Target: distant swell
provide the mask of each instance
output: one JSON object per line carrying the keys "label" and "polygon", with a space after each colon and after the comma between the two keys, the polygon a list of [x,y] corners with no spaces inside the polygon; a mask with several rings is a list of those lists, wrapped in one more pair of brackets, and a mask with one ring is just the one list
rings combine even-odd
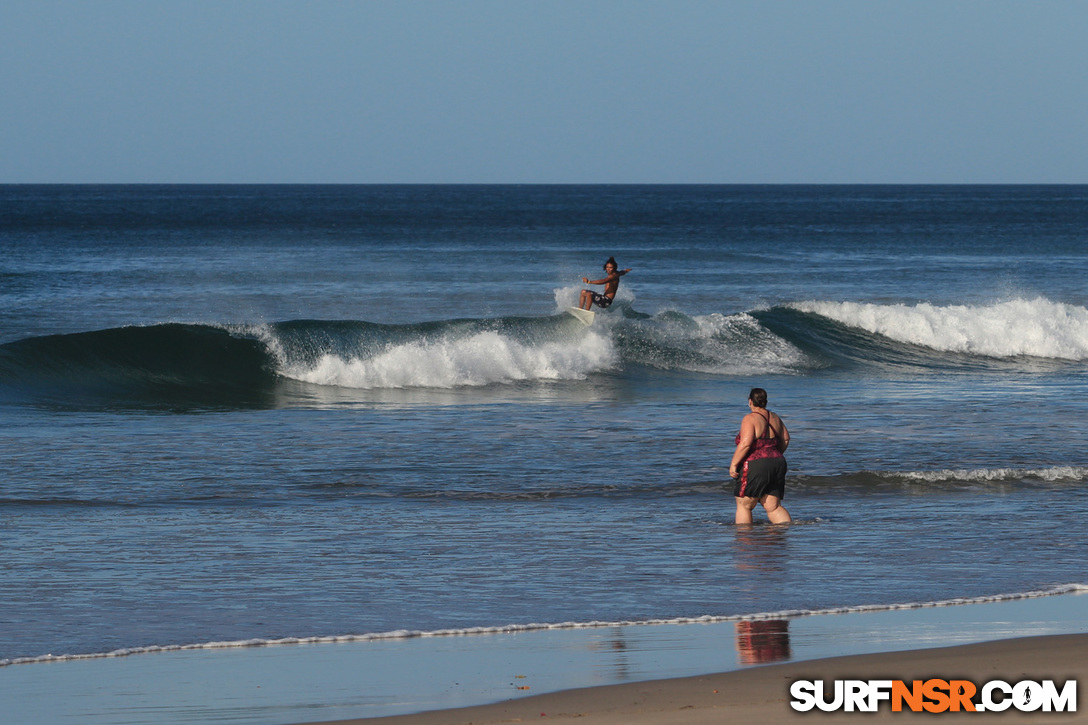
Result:
{"label": "distant swell", "polygon": [[137,647],[99,653],[56,655],[49,654],[35,657],[0,659],[0,667],[27,664],[109,658],[164,652],[246,648],[251,647],[351,643],[418,638],[487,635],[549,630],[568,630],[636,626],[707,624],[755,620],[794,618],[810,616],[854,614],[1006,602],[1084,592],[1088,592],[1088,584],[1072,583],[1041,590],[985,596],[957,598],[937,601],[848,606],[816,610],[799,609],[739,615],[710,615],[664,619],[515,624],[439,630],[398,630],[375,633],[245,640]]}

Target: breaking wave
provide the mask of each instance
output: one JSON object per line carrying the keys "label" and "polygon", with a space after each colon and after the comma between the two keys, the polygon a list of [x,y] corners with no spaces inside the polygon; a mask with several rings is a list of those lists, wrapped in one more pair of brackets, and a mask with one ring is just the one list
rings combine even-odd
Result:
{"label": "breaking wave", "polygon": [[930,303],[885,305],[850,302],[811,301],[789,305],[794,309],[813,314],[892,340],[944,352],[999,358],[1023,356],[1078,361],[1088,360],[1088,308],[1036,298],[1032,300],[1012,300],[984,306],[951,305],[937,306]]}
{"label": "breaking wave", "polygon": [[848,302],[801,302],[759,310],[691,316],[675,310],[643,315],[622,299],[587,328],[565,312],[549,316],[443,320],[404,325],[385,325],[361,321],[300,320],[249,326],[169,323],[30,338],[0,345],[0,401],[50,401],[177,406],[258,406],[272,404],[284,385],[363,390],[475,388],[531,382],[573,381],[641,369],[728,376],[809,375],[826,369],[893,368],[1035,372],[1088,361],[1088,308],[1036,299],[1011,301],[986,306],[884,305]]}

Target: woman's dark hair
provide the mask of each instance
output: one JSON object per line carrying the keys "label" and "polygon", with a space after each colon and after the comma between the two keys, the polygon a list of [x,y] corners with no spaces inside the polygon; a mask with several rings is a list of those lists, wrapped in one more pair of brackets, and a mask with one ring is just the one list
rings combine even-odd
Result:
{"label": "woman's dark hair", "polygon": [[767,392],[761,388],[752,388],[748,399],[757,407],[762,408],[766,408],[768,400]]}
{"label": "woman's dark hair", "polygon": [[614,258],[614,256],[610,256],[608,260],[601,267],[607,271],[608,264],[612,264],[616,268],[618,269],[618,265]]}

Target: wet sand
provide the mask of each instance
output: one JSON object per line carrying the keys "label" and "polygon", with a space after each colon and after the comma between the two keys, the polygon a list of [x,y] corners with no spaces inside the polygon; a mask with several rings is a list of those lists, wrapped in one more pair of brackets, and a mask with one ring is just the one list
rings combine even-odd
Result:
{"label": "wet sand", "polygon": [[[978,685],[997,678],[1007,682],[1055,680],[1059,687],[1068,680],[1088,681],[1088,633],[1020,638],[957,646],[784,663],[709,675],[602,686],[537,695],[488,705],[399,716],[336,721],[372,725],[477,725],[519,722],[575,721],[581,725],[718,725],[729,722],[756,723],[783,723],[817,719],[828,723],[890,720],[907,723],[936,717],[933,713],[892,712],[886,702],[877,713],[851,713],[795,712],[790,705],[789,685],[795,680],[876,679],[966,679]],[[1001,713],[942,713],[941,718],[967,718],[1013,722],[1088,722],[1088,707],[1073,713],[1040,712],[1026,713],[1012,707]]]}

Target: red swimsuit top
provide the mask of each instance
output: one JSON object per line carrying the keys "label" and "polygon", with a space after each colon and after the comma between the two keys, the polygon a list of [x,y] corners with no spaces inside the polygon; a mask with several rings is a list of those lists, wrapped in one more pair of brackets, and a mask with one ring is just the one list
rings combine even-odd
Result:
{"label": "red swimsuit top", "polygon": [[[767,430],[763,436],[755,439],[754,446],[744,460],[753,460],[767,458],[782,458],[784,457],[778,447],[778,437],[771,424],[769,413],[765,416],[760,412],[761,417],[765,417],[767,424]],[[739,432],[735,439],[735,444],[739,444],[741,437]]]}

